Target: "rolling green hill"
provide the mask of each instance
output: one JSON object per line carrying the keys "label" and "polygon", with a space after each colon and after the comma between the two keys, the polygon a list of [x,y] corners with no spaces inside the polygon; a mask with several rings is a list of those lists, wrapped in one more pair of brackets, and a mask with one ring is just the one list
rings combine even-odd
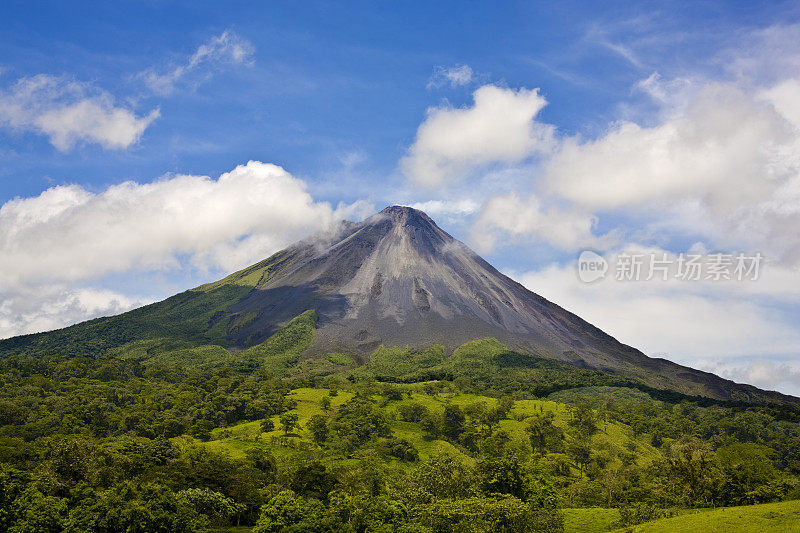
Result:
{"label": "rolling green hill", "polygon": [[[340,391],[333,397],[328,389],[300,388],[292,391],[287,398],[296,402],[296,407],[290,411],[298,414],[298,429],[286,437],[282,431],[279,415],[271,416],[275,429],[266,433],[261,430],[260,422],[247,422],[211,431],[211,440],[202,445],[218,451],[224,451],[234,456],[244,457],[248,449],[261,448],[266,444],[272,453],[281,457],[316,447],[308,423],[312,416],[328,414],[322,405],[322,399],[328,397],[332,411],[354,397],[351,391]],[[423,459],[443,450],[461,455],[467,461],[469,457],[443,438],[431,438],[418,422],[404,421],[402,413],[405,406],[420,405],[435,415],[442,416],[446,405],[455,405],[467,410],[479,406],[484,409],[498,408],[498,398],[472,394],[454,393],[428,394],[416,391],[418,386],[402,385],[395,388],[392,396],[399,395],[402,399],[392,400],[383,394],[374,398],[388,417],[391,434],[408,441],[416,448]],[[552,413],[554,424],[566,432],[572,415],[569,405],[546,400],[520,400],[515,402],[506,419],[499,421],[497,427],[517,443],[524,443],[528,438],[525,429],[529,418]],[[591,436],[591,445],[607,450],[612,457],[634,453],[637,464],[647,465],[659,454],[645,439],[637,438],[631,428],[616,422],[601,422],[599,431]]]}

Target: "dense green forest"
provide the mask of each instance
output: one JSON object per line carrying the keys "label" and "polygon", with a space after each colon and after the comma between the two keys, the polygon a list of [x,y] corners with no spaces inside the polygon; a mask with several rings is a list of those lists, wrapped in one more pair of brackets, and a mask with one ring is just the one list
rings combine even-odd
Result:
{"label": "dense green forest", "polygon": [[303,355],[314,336],[314,313],[304,313],[263,343],[236,353],[214,345],[182,344],[165,340],[137,341],[93,355],[9,356],[0,361],[0,532],[171,532],[217,530],[356,532],[509,532],[570,530],[587,520],[603,530],[681,514],[689,510],[800,499],[800,425],[794,408],[725,404],[646,388],[610,375],[516,353],[491,339],[470,343],[447,355],[440,345],[416,352],[405,348],[379,347],[364,366],[347,354]]}

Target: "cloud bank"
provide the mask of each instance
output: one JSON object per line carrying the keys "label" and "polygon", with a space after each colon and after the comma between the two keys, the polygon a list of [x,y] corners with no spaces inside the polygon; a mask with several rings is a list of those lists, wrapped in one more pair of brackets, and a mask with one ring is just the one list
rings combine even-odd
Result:
{"label": "cloud bank", "polygon": [[792,380],[789,373],[782,377],[776,372],[757,374],[757,368],[774,369],[783,365],[779,361],[796,360],[800,346],[800,331],[791,315],[784,310],[794,304],[800,294],[800,273],[788,267],[764,269],[762,278],[758,282],[740,283],[736,282],[638,281],[617,281],[611,273],[606,279],[589,284],[578,281],[575,263],[555,264],[530,272],[508,272],[511,276],[533,291],[571,311],[625,343],[641,350],[652,357],[663,357],[688,366],[714,372],[727,378],[793,394],[800,395],[800,381]]}
{"label": "cloud bank", "polygon": [[[444,106],[429,109],[399,167],[411,182],[435,189],[450,188],[466,183],[477,194],[493,189],[487,198],[473,198],[482,205],[473,228],[473,242],[487,251],[506,234],[518,240],[528,237],[568,252],[587,246],[608,248],[627,241],[645,243],[654,235],[665,234],[703,241],[710,248],[734,248],[764,251],[774,260],[800,265],[800,202],[800,50],[795,41],[798,27],[774,27],[747,36],[739,50],[721,53],[719,60],[726,67],[714,77],[695,74],[667,79],[654,72],[631,87],[640,104],[621,108],[622,120],[614,121],[596,137],[559,134],[554,126],[536,119],[546,102],[537,90],[515,90],[487,84],[474,91],[474,103],[461,109]],[[497,169],[504,171],[509,179],[497,181]],[[773,49],[784,51],[780,58],[771,57]]]}
{"label": "cloud bank", "polygon": [[536,90],[514,90],[487,84],[473,92],[474,106],[466,108],[453,108],[446,106],[429,109],[426,119],[418,128],[414,142],[401,162],[401,167],[406,176],[418,184],[434,187],[462,178],[473,169],[493,163],[511,163],[518,162],[535,153],[547,151],[552,145],[553,126],[538,123],[534,119],[547,102]]}
{"label": "cloud bank", "polygon": [[[668,96],[664,109],[665,119],[649,127],[626,121],[614,124],[605,135],[590,141],[573,138],[564,139],[556,153],[543,164],[542,190],[599,216],[620,211],[672,233],[693,234],[706,240],[713,247],[746,247],[767,252],[774,258],[797,264],[800,259],[800,235],[790,229],[800,226],[800,127],[797,100],[791,98],[798,81],[790,78],[774,86],[755,91],[746,91],[732,83],[695,82],[689,93]],[[669,94],[668,89],[658,88],[659,95]],[[569,248],[571,243],[565,240],[564,247]]]}

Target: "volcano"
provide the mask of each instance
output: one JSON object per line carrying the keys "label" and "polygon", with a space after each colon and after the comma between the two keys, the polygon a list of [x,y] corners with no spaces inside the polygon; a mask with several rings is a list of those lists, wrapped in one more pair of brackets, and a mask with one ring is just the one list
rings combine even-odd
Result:
{"label": "volcano", "polygon": [[422,348],[433,343],[441,344],[451,351],[466,342],[485,337],[494,337],[510,347],[543,357],[563,360],[584,366],[607,369],[623,368],[629,363],[640,363],[641,356],[583,320],[536,294],[499,272],[465,245],[441,229],[423,212],[410,207],[392,206],[358,224],[350,225],[328,238],[317,237],[291,247],[267,260],[267,275],[250,294],[229,309],[230,313],[256,313],[257,317],[229,338],[234,345],[245,347],[264,340],[289,320],[308,309],[314,309],[318,317],[316,338],[312,350],[370,352],[382,344]]}
{"label": "volcano", "polygon": [[120,315],[92,320],[56,331],[0,340],[0,354],[58,354],[70,356],[97,353],[120,353],[119,347],[132,347],[147,354],[177,346],[184,350],[199,346],[210,346],[232,356],[264,343],[302,313],[313,311],[315,318],[313,341],[302,349],[302,358],[309,359],[328,353],[348,353],[357,363],[368,364],[372,353],[381,346],[398,346],[413,351],[440,344],[449,353],[468,342],[492,337],[516,353],[611,374],[651,388],[726,401],[796,403],[798,399],[736,383],[662,359],[650,358],[504,275],[462,243],[437,226],[424,212],[409,207],[391,206],[359,223],[345,222],[335,230],[306,239],[224,279]]}

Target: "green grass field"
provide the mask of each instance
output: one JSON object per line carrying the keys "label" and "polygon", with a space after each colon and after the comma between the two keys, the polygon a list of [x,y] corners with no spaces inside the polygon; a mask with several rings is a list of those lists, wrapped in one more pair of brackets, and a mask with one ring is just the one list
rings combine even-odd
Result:
{"label": "green grass field", "polygon": [[603,533],[612,530],[618,524],[620,517],[618,509],[594,508],[572,508],[563,510],[564,516],[564,533]]}
{"label": "green grass field", "polygon": [[617,530],[618,533],[654,533],[691,532],[714,533],[718,532],[755,533],[773,532],[788,533],[800,533],[800,500],[793,501],[757,505],[722,508],[716,510],[693,512],[679,516],[646,523]]}

